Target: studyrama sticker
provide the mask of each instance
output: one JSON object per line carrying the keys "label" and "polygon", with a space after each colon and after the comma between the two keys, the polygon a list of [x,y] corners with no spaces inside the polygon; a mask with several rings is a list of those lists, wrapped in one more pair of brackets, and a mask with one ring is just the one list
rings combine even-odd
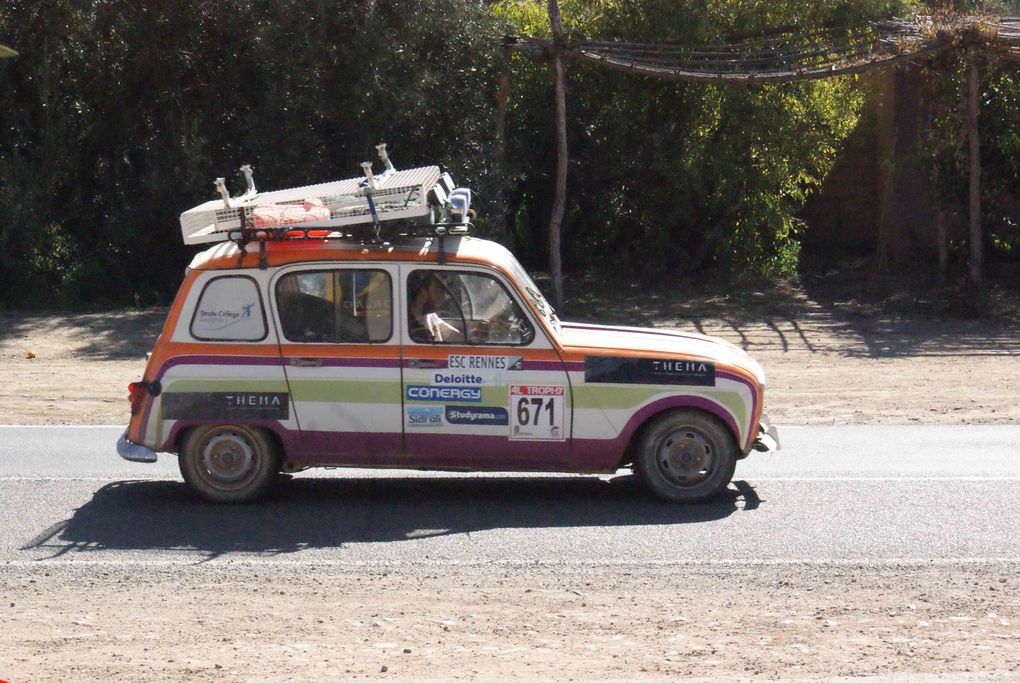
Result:
{"label": "studyrama sticker", "polygon": [[451,425],[504,426],[508,425],[509,418],[507,408],[495,406],[445,406],[445,418]]}
{"label": "studyrama sticker", "polygon": [[509,389],[510,393],[510,440],[561,441],[565,440],[564,418],[565,387],[552,385],[511,385]]}

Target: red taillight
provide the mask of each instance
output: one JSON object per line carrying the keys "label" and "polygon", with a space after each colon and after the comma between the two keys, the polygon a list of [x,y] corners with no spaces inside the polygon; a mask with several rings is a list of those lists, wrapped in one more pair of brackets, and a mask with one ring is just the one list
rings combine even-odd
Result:
{"label": "red taillight", "polygon": [[128,385],[129,395],[129,399],[131,406],[131,414],[133,415],[137,413],[141,406],[142,400],[147,390],[147,384],[144,380],[140,382],[133,382]]}

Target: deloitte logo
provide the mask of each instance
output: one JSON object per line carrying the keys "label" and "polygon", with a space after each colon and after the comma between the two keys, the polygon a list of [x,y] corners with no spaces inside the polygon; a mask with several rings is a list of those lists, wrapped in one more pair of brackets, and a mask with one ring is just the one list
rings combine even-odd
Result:
{"label": "deloitte logo", "polygon": [[411,385],[406,388],[406,399],[412,401],[444,401],[481,402],[482,392],[480,388],[476,387]]}

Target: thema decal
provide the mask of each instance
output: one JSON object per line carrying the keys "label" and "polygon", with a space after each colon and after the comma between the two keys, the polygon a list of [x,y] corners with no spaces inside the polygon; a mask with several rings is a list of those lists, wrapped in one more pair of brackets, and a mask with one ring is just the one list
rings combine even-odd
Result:
{"label": "thema decal", "polygon": [[704,386],[716,386],[715,363],[696,360],[658,359],[614,357],[590,357],[585,358],[585,382],[590,383],[645,384]]}
{"label": "thema decal", "polygon": [[164,392],[162,396],[162,411],[164,419],[217,419],[234,420],[247,418],[285,420],[289,419],[289,395],[285,392]]}

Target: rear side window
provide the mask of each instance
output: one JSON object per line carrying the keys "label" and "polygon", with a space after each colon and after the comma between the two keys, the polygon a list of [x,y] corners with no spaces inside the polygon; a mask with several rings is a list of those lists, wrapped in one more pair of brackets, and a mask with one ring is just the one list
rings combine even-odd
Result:
{"label": "rear side window", "polygon": [[210,280],[203,288],[190,325],[190,331],[193,338],[205,341],[261,341],[267,337],[267,323],[258,284],[249,276],[221,276]]}
{"label": "rear side window", "polygon": [[276,301],[283,335],[289,342],[308,343],[379,343],[388,341],[392,335],[392,285],[390,276],[386,271],[375,269],[336,269],[332,270],[295,272],[282,276],[276,285]]}

